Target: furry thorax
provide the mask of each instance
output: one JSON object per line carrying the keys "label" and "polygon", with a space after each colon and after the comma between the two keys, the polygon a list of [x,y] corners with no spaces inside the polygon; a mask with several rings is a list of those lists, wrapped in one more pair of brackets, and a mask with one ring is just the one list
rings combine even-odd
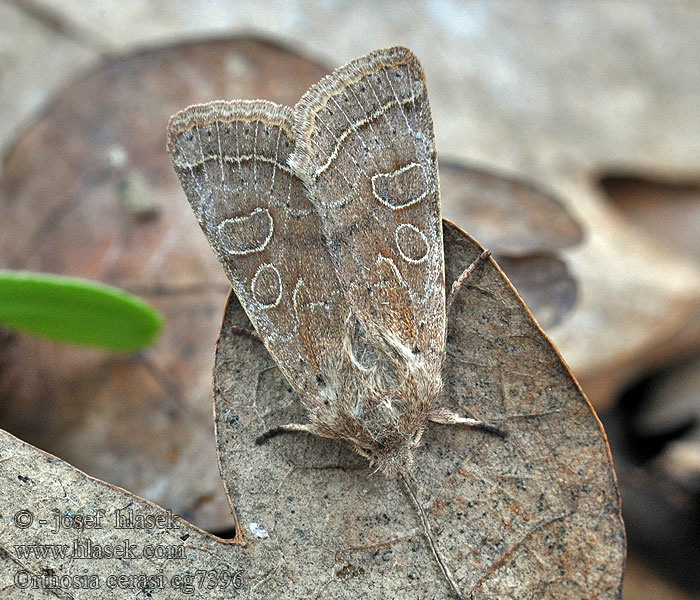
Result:
{"label": "furry thorax", "polygon": [[321,436],[345,441],[380,470],[391,475],[408,470],[413,462],[412,451],[418,446],[427,420],[442,389],[441,364],[426,360],[423,356],[402,344],[392,332],[387,330],[367,331],[356,319],[348,318],[343,346],[324,357],[321,367],[323,379],[319,395],[304,399],[314,433]]}

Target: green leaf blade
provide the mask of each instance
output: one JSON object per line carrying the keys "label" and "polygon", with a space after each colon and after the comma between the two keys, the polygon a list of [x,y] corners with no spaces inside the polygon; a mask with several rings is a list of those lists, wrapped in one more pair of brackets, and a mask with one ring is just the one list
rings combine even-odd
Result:
{"label": "green leaf blade", "polygon": [[127,352],[141,349],[154,341],[162,327],[162,317],[146,303],[133,295],[113,287],[81,279],[17,271],[0,271],[0,325],[60,342],[91,346]]}

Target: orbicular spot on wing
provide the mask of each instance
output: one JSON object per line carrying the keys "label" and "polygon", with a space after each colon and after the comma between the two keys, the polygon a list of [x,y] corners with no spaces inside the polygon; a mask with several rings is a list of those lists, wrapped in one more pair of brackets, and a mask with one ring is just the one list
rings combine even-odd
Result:
{"label": "orbicular spot on wing", "polygon": [[394,210],[404,208],[418,203],[424,199],[428,191],[428,182],[425,168],[417,163],[411,163],[403,167],[389,172],[376,174],[371,177],[372,192],[375,199],[384,205]]}
{"label": "orbicular spot on wing", "polygon": [[425,234],[417,227],[411,224],[405,223],[397,226],[394,233],[395,241],[397,249],[401,257],[407,262],[416,264],[424,262],[427,259],[429,251],[429,243]]}
{"label": "orbicular spot on wing", "polygon": [[271,214],[267,209],[258,207],[248,215],[226,219],[219,224],[218,229],[222,244],[226,252],[232,255],[246,255],[262,251],[267,247],[274,233],[274,224]]}
{"label": "orbicular spot on wing", "polygon": [[274,265],[267,263],[259,266],[251,281],[251,293],[253,297],[259,304],[261,308],[265,309],[272,308],[278,305],[282,297],[283,292],[281,277],[279,271]]}

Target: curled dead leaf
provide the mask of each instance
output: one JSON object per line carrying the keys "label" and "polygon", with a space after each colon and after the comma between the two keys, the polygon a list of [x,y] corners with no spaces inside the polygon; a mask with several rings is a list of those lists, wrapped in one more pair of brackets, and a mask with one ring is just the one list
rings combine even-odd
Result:
{"label": "curled dead leaf", "polygon": [[449,161],[440,161],[440,183],[444,217],[465,228],[491,251],[543,328],[547,330],[559,324],[573,308],[577,297],[578,283],[569,270],[565,259],[558,255],[558,250],[578,244],[583,240],[583,228],[553,194],[522,180]]}

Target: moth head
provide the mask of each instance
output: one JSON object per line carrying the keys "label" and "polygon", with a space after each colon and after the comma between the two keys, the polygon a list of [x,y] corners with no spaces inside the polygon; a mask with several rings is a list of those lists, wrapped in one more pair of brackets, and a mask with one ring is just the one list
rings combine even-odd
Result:
{"label": "moth head", "polygon": [[399,442],[388,447],[382,447],[373,449],[370,458],[371,463],[388,476],[392,476],[410,470],[414,462],[413,451],[419,446],[420,432],[414,436],[409,436]]}

